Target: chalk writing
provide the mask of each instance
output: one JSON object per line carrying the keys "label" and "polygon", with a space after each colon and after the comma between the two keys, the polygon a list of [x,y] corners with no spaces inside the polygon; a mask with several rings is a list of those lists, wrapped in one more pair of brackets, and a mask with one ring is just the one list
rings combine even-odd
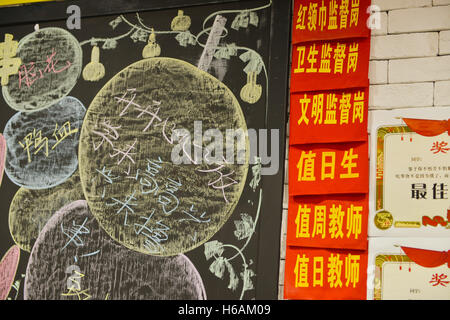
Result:
{"label": "chalk writing", "polygon": [[[207,169],[205,170],[201,169],[197,169],[197,171],[207,173],[214,172],[218,174],[219,178],[213,181],[210,180],[208,183],[208,186],[212,186],[212,188],[222,190],[222,194],[224,199],[227,203],[229,202],[225,194],[225,189],[230,186],[238,183],[237,181],[230,177],[234,172],[235,171],[225,174],[224,175],[222,171],[219,171],[225,167],[224,165],[221,165],[214,169]],[[227,182],[225,183],[224,178]]]}
{"label": "chalk writing", "polygon": [[26,64],[22,64],[20,67],[18,80],[19,82],[19,88],[23,87],[22,86],[22,81],[29,88],[38,80],[44,78],[44,75],[50,73],[57,74],[64,71],[68,69],[73,64],[67,60],[65,66],[56,69],[58,61],[55,57],[56,56],[56,52],[54,48],[52,48],[52,52],[49,56],[48,54],[45,63],[46,63],[45,68],[41,69],[36,68],[36,62],[28,62],[28,69]]}
{"label": "chalk writing", "polygon": [[105,141],[112,147],[114,147],[112,140],[116,141],[119,137],[118,131],[121,127],[122,126],[115,127],[111,125],[110,120],[108,120],[104,119],[102,123],[100,124],[103,131],[92,130],[92,134],[93,133],[101,137],[102,139],[98,145],[96,146],[94,142],[93,143],[94,151],[96,151],[102,146]]}
{"label": "chalk writing", "polygon": [[194,215],[199,211],[193,208],[196,206],[192,205],[189,210],[189,212],[186,210],[181,211],[190,218],[187,218],[179,219],[180,223],[182,221],[192,221],[198,223],[207,223],[211,221],[211,218],[207,219],[204,216],[206,215],[206,211],[205,211],[198,216],[198,217]]}
{"label": "chalk writing", "polygon": [[[23,142],[19,141],[20,146],[27,152],[28,163],[31,163],[32,159],[30,149],[32,147],[34,152],[33,153],[34,156],[42,150],[45,157],[49,157],[49,138],[42,135],[42,130],[33,129],[33,131],[29,133],[23,138]],[[79,128],[71,129],[71,125],[70,121],[66,121],[58,130],[58,123],[55,124],[55,128],[53,132],[56,142],[50,149],[53,150],[62,142],[69,136],[78,132]]]}
{"label": "chalk writing", "polygon": [[135,223],[134,228],[136,235],[143,235],[147,238],[144,243],[144,247],[151,253],[158,253],[164,251],[164,249],[161,243],[168,240],[168,236],[167,232],[170,228],[161,222],[162,220],[156,222],[155,226],[149,225],[151,221],[152,217],[155,212],[155,209],[153,209],[148,217],[141,216],[140,219],[143,219],[145,221],[143,224]]}
{"label": "chalk writing", "polygon": [[123,210],[125,214],[124,222],[124,225],[127,225],[127,221],[128,215],[129,212],[133,214],[134,214],[134,209],[131,207],[136,206],[137,206],[137,202],[132,202],[132,200],[137,200],[135,196],[136,191],[135,190],[132,194],[127,196],[124,201],[119,200],[115,198],[110,198],[115,202],[111,203],[106,203],[107,206],[111,206],[115,207],[117,204],[120,208],[116,211],[116,214],[120,214]]}
{"label": "chalk writing", "polygon": [[64,227],[62,222],[60,226],[61,228],[61,232],[69,238],[69,239],[66,243],[62,248],[61,250],[65,249],[70,243],[74,243],[73,244],[78,247],[84,245],[84,241],[82,239],[80,235],[87,234],[91,233],[90,232],[90,231],[85,225],[87,221],[86,217],[82,223],[83,224],[78,224],[73,221],[72,222],[72,226],[66,229]]}

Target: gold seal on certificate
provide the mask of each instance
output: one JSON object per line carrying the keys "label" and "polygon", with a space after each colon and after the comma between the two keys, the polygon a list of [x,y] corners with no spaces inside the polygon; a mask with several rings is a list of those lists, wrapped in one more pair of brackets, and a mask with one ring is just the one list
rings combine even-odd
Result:
{"label": "gold seal on certificate", "polygon": [[378,212],[377,212],[374,219],[375,226],[379,229],[384,230],[388,229],[392,226],[393,222],[393,217],[391,213],[387,211],[383,210]]}

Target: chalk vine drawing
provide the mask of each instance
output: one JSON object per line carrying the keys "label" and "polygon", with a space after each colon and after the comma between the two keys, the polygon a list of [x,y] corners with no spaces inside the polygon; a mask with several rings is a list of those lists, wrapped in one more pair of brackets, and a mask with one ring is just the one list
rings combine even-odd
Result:
{"label": "chalk vine drawing", "polygon": [[[260,215],[262,196],[262,189],[260,185],[260,173],[261,167],[260,158],[257,162],[252,168],[253,178],[249,184],[255,193],[258,189],[258,202],[256,206],[255,218],[246,213],[241,213],[241,220],[234,221],[235,227],[234,236],[239,241],[245,240],[245,242],[240,248],[231,244],[225,244],[219,241],[215,240],[205,243],[204,248],[204,253],[206,260],[214,259],[209,268],[212,273],[220,279],[224,279],[226,269],[229,275],[229,283],[228,288],[233,291],[237,290],[241,277],[241,292],[239,298],[241,301],[243,299],[246,291],[254,289],[252,277],[256,276],[254,270],[250,268],[253,261],[246,258],[244,251],[255,233],[256,228]],[[241,260],[242,271],[239,273],[240,277],[236,273],[233,263],[238,256]],[[227,257],[224,254],[227,248],[231,249],[235,252],[234,255]]]}
{"label": "chalk vine drawing", "polygon": [[[208,34],[213,30],[214,26],[207,27],[207,23],[217,16],[228,14],[236,14],[230,27],[235,30],[242,28],[248,28],[250,24],[257,27],[260,21],[256,12],[267,8],[272,5],[272,0],[270,0],[268,4],[255,8],[236,10],[223,10],[215,12],[204,19],[203,24],[203,29],[195,35],[190,32],[189,29],[191,22],[190,17],[184,14],[182,10],[178,10],[178,15],[174,18],[171,24],[171,30],[157,30],[146,25],[137,12],[136,15],[137,23],[131,22],[121,14],[109,23],[114,30],[120,23],[126,23],[130,28],[126,33],[112,38],[93,38],[81,42],[80,45],[84,45],[89,44],[95,48],[99,43],[103,43],[102,49],[107,50],[116,48],[119,40],[129,36],[135,42],[148,42],[142,53],[144,58],[155,57],[161,55],[161,49],[156,40],[156,35],[166,35],[175,34],[176,39],[183,48],[189,45],[198,45],[203,48],[207,48],[207,43],[202,42],[201,37]],[[266,98],[268,93],[268,79],[266,66],[261,56],[257,51],[243,46],[239,46],[234,43],[226,43],[209,47],[215,52],[214,57],[221,59],[229,59],[234,56],[237,56],[239,51],[244,51],[239,57],[246,65],[243,71],[248,75],[248,79],[247,83],[241,92],[241,99],[246,102],[252,104],[256,103],[261,97],[262,90],[260,85],[256,84],[257,75],[263,70],[266,81]],[[226,38],[229,30],[223,26],[220,29],[219,39]],[[99,76],[96,80],[89,79],[89,81],[96,81],[103,78]]]}

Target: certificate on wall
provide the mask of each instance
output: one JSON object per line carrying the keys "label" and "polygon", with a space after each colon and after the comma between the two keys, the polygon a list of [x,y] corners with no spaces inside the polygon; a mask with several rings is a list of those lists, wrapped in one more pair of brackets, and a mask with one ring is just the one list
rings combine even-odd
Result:
{"label": "certificate on wall", "polygon": [[386,238],[371,238],[369,242],[367,298],[371,300],[450,300],[450,265],[449,254],[450,244],[447,238]]}
{"label": "certificate on wall", "polygon": [[369,124],[371,133],[370,167],[369,236],[416,236],[450,237],[450,145],[449,126],[450,108],[443,108],[409,109],[403,109],[391,111],[371,111]]}

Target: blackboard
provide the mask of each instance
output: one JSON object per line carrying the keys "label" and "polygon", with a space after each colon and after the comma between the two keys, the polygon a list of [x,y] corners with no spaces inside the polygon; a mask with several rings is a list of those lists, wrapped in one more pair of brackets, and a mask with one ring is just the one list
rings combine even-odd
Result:
{"label": "blackboard", "polygon": [[[287,102],[291,3],[283,0],[245,1],[105,1],[82,1],[46,3],[0,9],[0,42],[16,43],[16,56],[7,56],[7,84],[2,83],[0,128],[7,145],[4,177],[0,189],[0,256],[14,246],[2,264],[9,263],[9,269],[1,265],[0,282],[7,283],[20,248],[20,258],[8,299],[276,299],[278,295],[278,284]],[[218,133],[223,135],[221,148],[216,150]],[[254,135],[239,136],[239,129]],[[76,17],[78,10],[81,15],[78,27]],[[277,170],[269,172],[272,164]]]}

